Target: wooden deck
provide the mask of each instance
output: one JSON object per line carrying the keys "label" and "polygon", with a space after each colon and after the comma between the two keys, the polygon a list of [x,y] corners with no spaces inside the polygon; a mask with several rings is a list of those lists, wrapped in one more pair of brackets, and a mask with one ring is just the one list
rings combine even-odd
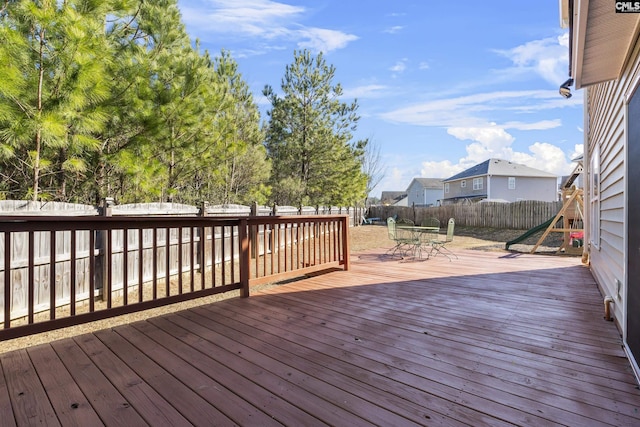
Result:
{"label": "wooden deck", "polygon": [[588,269],[577,258],[506,254],[498,252],[458,251],[459,260],[437,257],[423,262],[403,262],[382,257],[380,251],[353,256],[350,272],[338,271],[274,287],[245,299],[232,299],[135,323],[0,355],[0,425],[98,425],[307,426],[514,425],[625,426],[640,425],[640,393],[614,324],[603,319],[603,300]]}

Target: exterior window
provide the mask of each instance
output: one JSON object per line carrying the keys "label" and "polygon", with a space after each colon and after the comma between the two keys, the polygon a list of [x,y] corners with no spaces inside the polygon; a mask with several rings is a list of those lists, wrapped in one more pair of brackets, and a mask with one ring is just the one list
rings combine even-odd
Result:
{"label": "exterior window", "polygon": [[462,180],[461,183],[461,188],[465,188],[466,186],[466,180]]}
{"label": "exterior window", "polygon": [[444,193],[449,193],[449,183],[445,183],[444,186]]}
{"label": "exterior window", "polygon": [[516,188],[516,178],[514,177],[509,177],[508,180],[508,189],[512,190]]}
{"label": "exterior window", "polygon": [[589,178],[590,200],[590,211],[591,215],[590,230],[590,242],[598,249],[600,241],[600,202],[599,198],[600,188],[600,179],[599,174],[600,170],[599,147],[597,144],[592,153],[590,164]]}
{"label": "exterior window", "polygon": [[483,189],[483,182],[482,178],[474,178],[473,181],[473,190],[479,190]]}

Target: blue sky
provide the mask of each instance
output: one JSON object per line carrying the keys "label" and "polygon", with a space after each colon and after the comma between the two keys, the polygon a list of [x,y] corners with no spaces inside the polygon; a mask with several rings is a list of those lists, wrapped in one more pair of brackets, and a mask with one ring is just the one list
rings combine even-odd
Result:
{"label": "blue sky", "polygon": [[261,90],[268,84],[278,91],[287,64],[293,63],[293,50],[308,49],[315,53],[322,51],[327,62],[336,67],[335,83],[342,84],[347,102],[357,99],[361,118],[354,138],[369,138],[380,151],[381,160],[385,167],[385,178],[373,191],[372,196],[380,196],[381,191],[404,191],[415,177],[446,178],[492,157],[509,160],[560,175],[569,174],[573,168],[570,160],[583,151],[583,91],[575,91],[571,99],[563,99],[557,89],[568,77],[568,31],[560,28],[558,0],[468,0],[454,1],[410,0],[177,0],[189,34],[214,56],[224,49],[230,51],[263,111],[270,107]]}

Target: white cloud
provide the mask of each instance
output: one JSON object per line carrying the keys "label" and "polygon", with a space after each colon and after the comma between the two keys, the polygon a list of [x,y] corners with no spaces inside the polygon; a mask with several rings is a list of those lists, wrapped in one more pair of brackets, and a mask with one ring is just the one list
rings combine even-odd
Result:
{"label": "white cloud", "polygon": [[384,180],[384,189],[380,189],[383,191],[405,191],[411,181],[415,175],[402,168],[394,167],[387,170]]}
{"label": "white cloud", "polygon": [[424,61],[419,64],[419,69],[421,70],[425,70],[430,68],[429,64],[426,62]]}
{"label": "white cloud", "polygon": [[400,31],[405,27],[402,26],[394,26],[384,30],[385,33],[394,34]]}
{"label": "white cloud", "polygon": [[[528,152],[514,152],[510,146],[499,146],[505,141],[499,142],[506,137],[499,132],[495,132],[499,140],[495,141],[489,138],[482,142],[473,142],[466,147],[467,155],[456,163],[449,160],[435,161],[425,161],[420,163],[420,171],[415,171],[410,168],[392,168],[385,178],[385,190],[394,190],[401,191],[406,189],[415,176],[446,179],[490,158],[498,158],[522,164],[560,176],[569,174],[573,170],[574,164],[570,161],[582,152],[582,145],[576,145],[571,153],[565,153],[558,147],[548,143],[536,142],[528,147]],[[485,138],[490,134],[484,133]]]}
{"label": "white cloud", "polygon": [[472,164],[465,166],[460,163],[458,164],[454,164],[448,160],[442,161],[429,161],[421,163],[421,177],[437,178],[441,178],[445,179],[457,174],[457,173],[461,172],[467,168],[473,166]]}
{"label": "white cloud", "polygon": [[297,32],[306,39],[297,43],[300,48],[307,48],[313,51],[326,53],[334,50],[343,48],[347,46],[349,42],[357,40],[357,36],[344,33],[339,31],[316,28],[306,28]]}
{"label": "white cloud", "polygon": [[341,98],[349,98],[347,99],[356,98],[360,99],[365,98],[376,98],[384,95],[384,93],[388,88],[387,86],[374,84],[370,84],[349,89],[345,89]]}
{"label": "white cloud", "polygon": [[403,58],[391,67],[390,70],[394,72],[395,73],[401,73],[405,71],[407,66],[406,64],[408,60],[407,58]]}
{"label": "white cloud", "polygon": [[487,127],[482,127],[478,128],[472,127],[466,127],[462,128],[458,127],[454,127],[447,129],[447,133],[461,140],[470,140],[479,142],[490,151],[499,151],[503,150],[511,144],[516,139],[501,127],[494,125]]}
{"label": "white cloud", "polygon": [[529,146],[530,153],[514,152],[509,160],[541,170],[553,173],[559,176],[568,174],[571,170],[570,166],[571,162],[561,148],[548,143],[537,142]]}
{"label": "white cloud", "polygon": [[258,36],[266,38],[278,37],[290,33],[287,24],[302,15],[305,9],[301,7],[289,5],[268,0],[251,0],[240,3],[234,0],[209,0],[206,5],[201,5],[197,8],[193,6],[181,6],[181,11],[183,18],[187,25],[196,26],[201,30],[219,33],[229,33],[248,36]]}
{"label": "white cloud", "polygon": [[534,73],[553,84],[558,85],[568,78],[568,32],[566,32],[557,37],[551,37],[532,41],[508,50],[498,50],[497,52],[506,57],[512,61],[513,67],[502,71],[501,73],[514,76],[523,75]]}
{"label": "white cloud", "polygon": [[266,45],[265,41],[272,43],[294,43],[301,48],[306,48],[318,52],[328,52],[346,47],[348,43],[358,39],[356,35],[348,34],[338,30],[304,26],[301,22],[306,11],[304,7],[290,5],[269,0],[248,0],[241,2],[234,0],[210,0],[205,5],[201,3],[197,6],[190,3],[180,7],[183,19],[188,28],[195,29],[201,38],[209,37],[214,38],[221,34],[227,36],[258,39],[259,48],[252,50],[245,50],[238,56],[248,56],[257,53],[263,54],[276,48],[281,50],[281,46]]}
{"label": "white cloud", "polygon": [[533,112],[554,109],[579,107],[583,105],[583,98],[580,96],[575,96],[570,99],[561,98],[557,91],[548,91],[553,94],[553,96],[535,103],[519,105],[509,108],[514,111],[525,112]]}
{"label": "white cloud", "polygon": [[551,120],[543,120],[541,121],[528,123],[516,121],[512,121],[503,123],[502,126],[506,129],[529,130],[546,130],[561,127],[562,123],[560,119],[555,119]]}
{"label": "white cloud", "polygon": [[447,130],[449,134],[461,140],[469,140],[474,141],[466,146],[467,156],[459,161],[459,165],[451,165],[450,169],[458,168],[462,170],[491,158],[500,158],[559,175],[567,175],[571,169],[571,160],[581,153],[583,145],[575,145],[572,152],[566,153],[558,146],[544,142],[535,142],[527,147],[530,152],[522,152],[514,151],[512,144],[515,138],[498,125],[484,128],[451,128]]}
{"label": "white cloud", "polygon": [[[556,91],[546,90],[531,90],[529,91],[504,91],[480,93],[451,98],[437,99],[401,108],[381,114],[381,118],[392,122],[423,126],[458,127],[474,126],[478,127],[487,126],[502,112],[522,109],[560,97]],[[519,126],[524,126],[523,122]]]}

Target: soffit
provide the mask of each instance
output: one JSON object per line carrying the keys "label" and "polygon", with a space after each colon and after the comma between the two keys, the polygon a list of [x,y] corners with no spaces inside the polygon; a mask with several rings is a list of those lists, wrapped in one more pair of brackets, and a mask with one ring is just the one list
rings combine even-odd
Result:
{"label": "soffit", "polygon": [[574,0],[571,30],[572,34],[572,44],[571,73],[576,89],[617,78],[621,75],[625,62],[636,36],[640,19],[640,13],[615,13],[615,2],[608,0]]}

